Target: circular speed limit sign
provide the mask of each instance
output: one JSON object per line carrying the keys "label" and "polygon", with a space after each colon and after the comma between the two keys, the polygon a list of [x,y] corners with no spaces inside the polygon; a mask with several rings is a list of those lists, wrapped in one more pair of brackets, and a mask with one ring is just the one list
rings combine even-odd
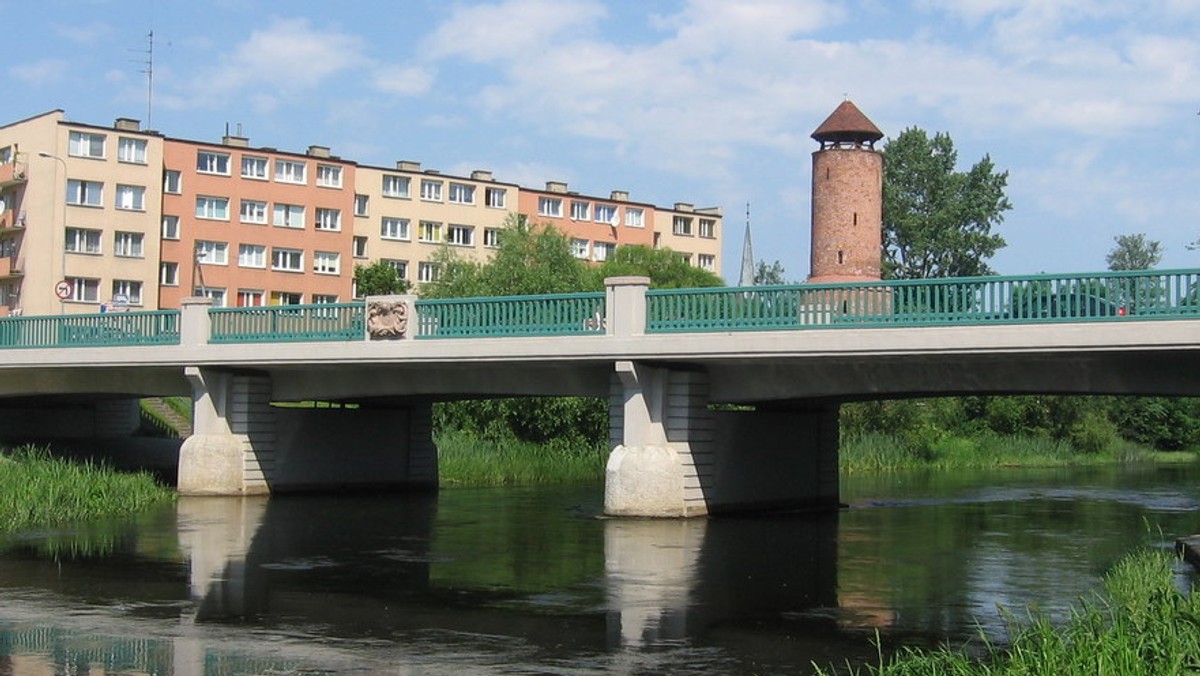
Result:
{"label": "circular speed limit sign", "polygon": [[72,296],[73,288],[71,282],[64,280],[55,284],[55,294],[59,299],[64,300]]}

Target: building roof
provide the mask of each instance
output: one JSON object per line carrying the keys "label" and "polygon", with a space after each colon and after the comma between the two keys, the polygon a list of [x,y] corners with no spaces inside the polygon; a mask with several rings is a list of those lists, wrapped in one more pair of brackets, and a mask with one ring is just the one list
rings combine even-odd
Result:
{"label": "building roof", "polygon": [[871,144],[885,136],[850,100],[844,100],[826,120],[812,133],[811,138],[822,143],[838,143],[847,142]]}

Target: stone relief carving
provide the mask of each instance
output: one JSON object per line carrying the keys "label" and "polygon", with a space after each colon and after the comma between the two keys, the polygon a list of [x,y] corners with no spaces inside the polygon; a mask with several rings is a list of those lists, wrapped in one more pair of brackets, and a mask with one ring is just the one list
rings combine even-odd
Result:
{"label": "stone relief carving", "polygon": [[369,303],[367,327],[369,336],[371,340],[390,339],[400,339],[406,337],[408,320],[408,304],[404,301],[373,301]]}

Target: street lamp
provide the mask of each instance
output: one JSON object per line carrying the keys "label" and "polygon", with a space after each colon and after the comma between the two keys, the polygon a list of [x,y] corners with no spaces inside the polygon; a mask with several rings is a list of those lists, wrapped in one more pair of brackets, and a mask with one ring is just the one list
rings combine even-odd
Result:
{"label": "street lamp", "polygon": [[[63,233],[63,243],[61,249],[61,271],[62,281],[67,281],[66,269],[67,251],[66,231],[67,211],[64,199],[62,210],[61,228]],[[53,159],[62,165],[64,178],[64,195],[65,195],[67,176],[67,165],[65,160],[59,156],[45,151],[38,151],[37,156],[44,158]],[[65,299],[60,298],[60,314],[65,314]],[[50,239],[51,247],[53,248],[54,239],[52,235]],[[51,277],[53,277],[52,271],[51,269]],[[57,200],[53,203],[57,204]]]}

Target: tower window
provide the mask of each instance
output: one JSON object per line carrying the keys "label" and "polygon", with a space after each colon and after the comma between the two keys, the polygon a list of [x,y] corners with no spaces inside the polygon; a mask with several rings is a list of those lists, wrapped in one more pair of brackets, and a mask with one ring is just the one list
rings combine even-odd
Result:
{"label": "tower window", "polygon": [[838,264],[840,265],[844,263],[844,251],[839,249],[838,254]]}
{"label": "tower window", "polygon": [[828,166],[826,169],[826,174],[825,179],[828,180],[830,179],[830,169]]}
{"label": "tower window", "polygon": [[853,225],[857,226],[858,222],[858,217],[857,212],[853,212]]}

